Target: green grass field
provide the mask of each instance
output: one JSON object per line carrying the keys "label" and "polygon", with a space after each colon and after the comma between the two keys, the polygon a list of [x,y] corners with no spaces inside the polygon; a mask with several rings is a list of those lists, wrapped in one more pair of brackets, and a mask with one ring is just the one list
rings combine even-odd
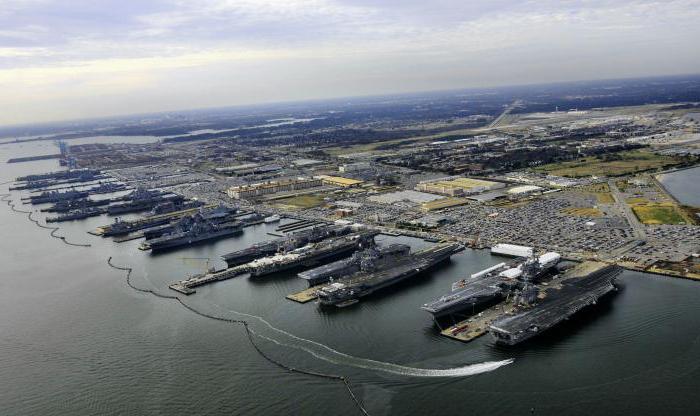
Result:
{"label": "green grass field", "polygon": [[679,159],[670,156],[658,155],[650,152],[639,150],[620,152],[615,155],[619,157],[619,160],[606,160],[602,157],[589,157],[567,162],[553,163],[534,168],[535,171],[548,173],[553,175],[571,177],[602,176],[618,176],[632,174],[638,172],[662,168],[680,163]]}
{"label": "green grass field", "polygon": [[324,201],[325,194],[308,194],[304,195],[300,195],[288,198],[280,199],[275,201],[274,205],[281,207],[289,207],[302,209],[306,209],[316,207],[321,205]]}
{"label": "green grass field", "polygon": [[668,204],[650,204],[646,205],[636,205],[632,206],[632,210],[640,221],[645,224],[671,224],[686,223],[686,220],[683,215],[675,206]]}

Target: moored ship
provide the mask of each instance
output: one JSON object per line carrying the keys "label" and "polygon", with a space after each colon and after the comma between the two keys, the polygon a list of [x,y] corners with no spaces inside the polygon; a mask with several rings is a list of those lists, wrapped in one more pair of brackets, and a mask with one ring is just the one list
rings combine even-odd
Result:
{"label": "moored ship", "polygon": [[358,302],[360,298],[371,294],[380,289],[402,282],[430,269],[464,249],[462,245],[455,243],[442,243],[413,254],[407,254],[381,268],[364,272],[362,271],[339,282],[335,282],[323,287],[316,292],[321,305],[331,305],[341,307]]}
{"label": "moored ship", "polygon": [[237,221],[218,223],[207,219],[198,213],[192,217],[184,219],[171,232],[145,242],[139,247],[139,249],[156,251],[168,249],[216,239],[230,236],[242,233],[243,228],[241,223]]}
{"label": "moored ship", "polygon": [[[622,273],[622,268],[618,266],[592,262],[587,262],[577,267],[590,269],[582,276],[576,276],[562,279],[561,288],[548,288],[542,291],[539,296],[530,299],[517,309],[513,314],[501,317],[489,326],[489,330],[494,340],[500,344],[515,345],[535,336],[567,319],[581,310],[596,303],[602,297],[616,290],[614,283],[618,275]],[[572,271],[577,272],[575,267]]]}
{"label": "moored ship", "polygon": [[322,226],[291,233],[285,237],[267,241],[255,244],[245,249],[225,254],[222,257],[229,267],[232,267],[250,262],[257,259],[294,250],[310,243],[315,243],[327,238],[344,235],[351,232],[351,228],[346,226]]}
{"label": "moored ship", "polygon": [[373,238],[379,233],[376,231],[370,231],[366,230],[337,237],[332,237],[315,243],[311,243],[287,252],[257,259],[250,262],[245,265],[251,277],[257,277],[295,268],[302,267],[309,267],[316,264],[336,258],[344,256],[348,256],[357,249],[373,245],[374,241]]}

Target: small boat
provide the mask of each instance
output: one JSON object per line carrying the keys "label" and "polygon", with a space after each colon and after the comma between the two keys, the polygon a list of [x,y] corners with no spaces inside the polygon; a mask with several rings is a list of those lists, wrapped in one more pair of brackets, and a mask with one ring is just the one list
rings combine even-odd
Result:
{"label": "small boat", "polygon": [[280,221],[281,217],[280,216],[275,214],[276,215],[274,215],[264,218],[264,223],[272,223]]}

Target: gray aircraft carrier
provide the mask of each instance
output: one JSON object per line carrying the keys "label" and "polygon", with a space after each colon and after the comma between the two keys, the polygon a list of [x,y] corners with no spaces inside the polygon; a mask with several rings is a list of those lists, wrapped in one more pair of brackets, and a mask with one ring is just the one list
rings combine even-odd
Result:
{"label": "gray aircraft carrier", "polygon": [[315,243],[331,237],[346,235],[352,231],[352,228],[348,226],[329,226],[325,225],[291,233],[284,237],[255,244],[245,249],[225,254],[222,257],[229,267],[232,267],[250,262],[254,260],[273,255],[291,251],[304,246],[310,243]]}
{"label": "gray aircraft carrier", "polygon": [[561,257],[556,253],[550,252],[538,257],[529,258],[523,262],[510,264],[500,263],[472,275],[468,278],[455,282],[452,286],[452,292],[425,304],[420,308],[432,314],[436,318],[454,314],[473,314],[486,305],[503,299],[508,295],[517,290],[522,290],[526,283],[538,281],[557,265]]}
{"label": "gray aircraft carrier", "polygon": [[409,253],[410,249],[409,245],[399,244],[390,244],[392,245],[381,247],[370,247],[364,250],[355,252],[350,258],[338,260],[338,261],[299,273],[298,277],[308,281],[309,287],[318,285],[333,280],[335,281],[349,276],[360,271],[383,266],[383,265],[396,260],[405,256]]}
{"label": "gray aircraft carrier", "polygon": [[342,307],[357,303],[360,298],[371,294],[376,291],[408,279],[426,271],[464,249],[462,245],[455,243],[442,243],[414,254],[408,254],[399,259],[376,270],[362,271],[339,282],[335,282],[323,287],[316,292],[321,305],[331,305]]}
{"label": "gray aircraft carrier", "polygon": [[621,267],[614,265],[603,265],[598,267],[581,277],[575,277],[563,280],[560,288],[548,288],[542,292],[534,304],[527,302],[517,308],[512,315],[503,316],[491,323],[489,330],[496,343],[511,345],[517,344],[535,336],[567,319],[587,306],[595,305],[602,296],[615,291],[614,281],[622,271]]}

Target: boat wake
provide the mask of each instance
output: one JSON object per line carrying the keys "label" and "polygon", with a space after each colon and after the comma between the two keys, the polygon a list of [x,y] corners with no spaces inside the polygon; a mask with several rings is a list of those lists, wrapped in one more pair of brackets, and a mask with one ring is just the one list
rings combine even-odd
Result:
{"label": "boat wake", "polygon": [[397,375],[413,377],[465,377],[490,372],[514,362],[514,358],[498,361],[493,361],[471,364],[459,367],[440,369],[418,368],[353,356],[334,349],[324,344],[308,339],[300,337],[276,327],[260,316],[248,314],[223,307],[214,303],[210,304],[227,313],[235,314],[261,323],[266,329],[287,339],[282,341],[279,336],[270,336],[250,327],[250,331],[259,338],[264,339],[277,345],[292,348],[303,351],[318,359],[338,365],[346,365],[359,368],[384,372]]}

